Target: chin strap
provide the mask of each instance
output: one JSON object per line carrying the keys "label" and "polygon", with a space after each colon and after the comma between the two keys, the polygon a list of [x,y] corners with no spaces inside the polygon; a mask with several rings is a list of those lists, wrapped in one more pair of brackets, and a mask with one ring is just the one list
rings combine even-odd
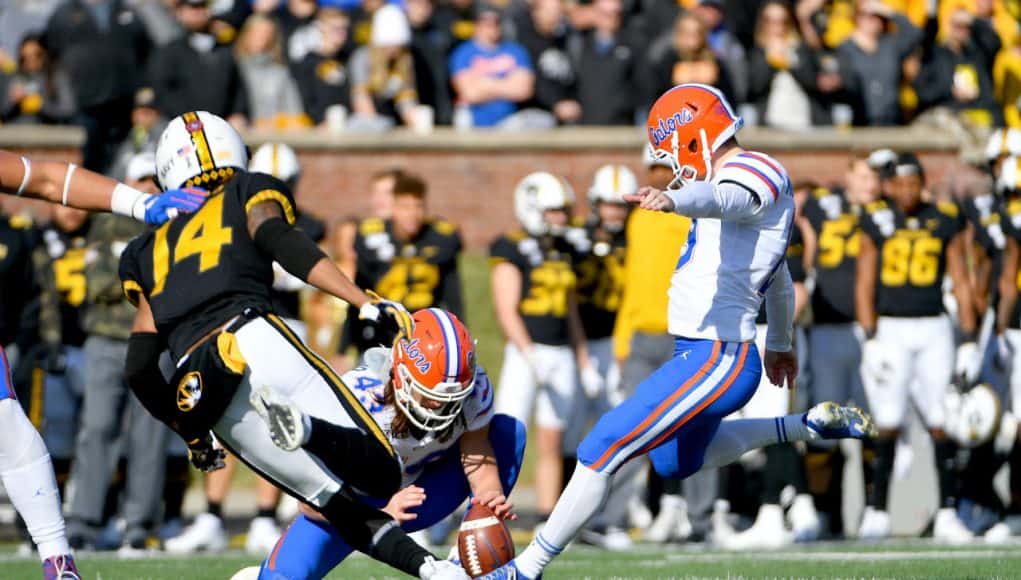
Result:
{"label": "chin strap", "polygon": [[710,148],[706,132],[704,129],[700,129],[700,135],[702,147],[702,154],[706,169],[706,173],[703,181],[710,181],[712,174],[712,156],[713,152]]}

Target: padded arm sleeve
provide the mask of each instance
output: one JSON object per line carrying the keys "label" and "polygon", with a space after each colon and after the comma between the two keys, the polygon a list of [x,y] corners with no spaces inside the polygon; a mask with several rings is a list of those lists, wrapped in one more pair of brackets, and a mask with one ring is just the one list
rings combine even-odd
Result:
{"label": "padded arm sleeve", "polygon": [[270,256],[292,275],[306,281],[311,270],[321,259],[326,258],[325,254],[306,234],[290,225],[282,218],[276,217],[268,220],[261,224],[255,233],[254,241],[259,250]]}
{"label": "padded arm sleeve", "polygon": [[785,260],[775,274],[772,282],[766,292],[766,312],[768,325],[766,339],[766,349],[778,352],[786,352],[792,350],[795,303],[795,294],[792,279]]}
{"label": "padded arm sleeve", "polygon": [[164,408],[159,401],[159,393],[165,393],[169,387],[160,369],[159,360],[163,347],[161,341],[156,333],[132,333],[128,343],[128,350],[126,359],[125,376],[131,390],[150,414],[165,423],[170,424],[168,420],[160,410]]}
{"label": "padded arm sleeve", "polygon": [[677,189],[664,192],[674,201],[675,213],[693,218],[706,218],[732,220],[741,220],[754,217],[760,209],[760,199],[753,191],[736,182],[713,183],[704,181],[696,181]]}

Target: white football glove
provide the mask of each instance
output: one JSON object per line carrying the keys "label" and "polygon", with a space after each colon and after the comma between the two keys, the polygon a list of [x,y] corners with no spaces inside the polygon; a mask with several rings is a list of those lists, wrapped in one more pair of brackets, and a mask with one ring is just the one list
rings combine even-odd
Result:
{"label": "white football glove", "polygon": [[581,385],[586,396],[591,399],[595,399],[601,396],[605,392],[606,383],[604,379],[593,364],[589,364],[581,369],[579,376]]}
{"label": "white football glove", "polygon": [[980,370],[980,365],[981,361],[977,344],[973,341],[961,343],[957,348],[955,359],[955,371],[956,375],[962,378],[965,383],[969,385],[973,383],[977,380]]}
{"label": "white football glove", "polygon": [[446,560],[436,560],[432,558],[427,558],[425,562],[419,569],[419,578],[422,580],[470,580],[470,577],[461,566],[450,561]]}

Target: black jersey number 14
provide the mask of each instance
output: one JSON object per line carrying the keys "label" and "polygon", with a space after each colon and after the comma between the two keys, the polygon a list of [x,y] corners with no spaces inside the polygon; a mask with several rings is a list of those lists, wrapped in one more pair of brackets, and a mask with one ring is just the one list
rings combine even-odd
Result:
{"label": "black jersey number 14", "polygon": [[162,292],[170,270],[171,260],[176,264],[191,256],[199,255],[199,273],[215,268],[219,265],[222,247],[232,242],[233,227],[223,227],[223,195],[217,195],[207,201],[197,213],[190,217],[180,233],[171,256],[168,238],[169,222],[156,231],[153,252],[153,264],[154,286],[150,296],[155,296]]}

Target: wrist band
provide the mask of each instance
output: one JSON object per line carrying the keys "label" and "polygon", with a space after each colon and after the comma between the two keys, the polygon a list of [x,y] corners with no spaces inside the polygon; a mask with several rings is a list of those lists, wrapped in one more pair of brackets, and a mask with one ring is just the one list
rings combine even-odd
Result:
{"label": "wrist band", "polygon": [[77,167],[74,163],[69,163],[68,166],[65,177],[62,194],[62,205],[67,206],[69,191],[70,184],[72,176],[74,172]]}
{"label": "wrist band", "polygon": [[30,161],[26,158],[22,156],[21,160],[23,164],[24,170],[23,178],[20,185],[15,194],[17,196],[21,196],[26,188],[29,182],[31,174],[31,165]]}

